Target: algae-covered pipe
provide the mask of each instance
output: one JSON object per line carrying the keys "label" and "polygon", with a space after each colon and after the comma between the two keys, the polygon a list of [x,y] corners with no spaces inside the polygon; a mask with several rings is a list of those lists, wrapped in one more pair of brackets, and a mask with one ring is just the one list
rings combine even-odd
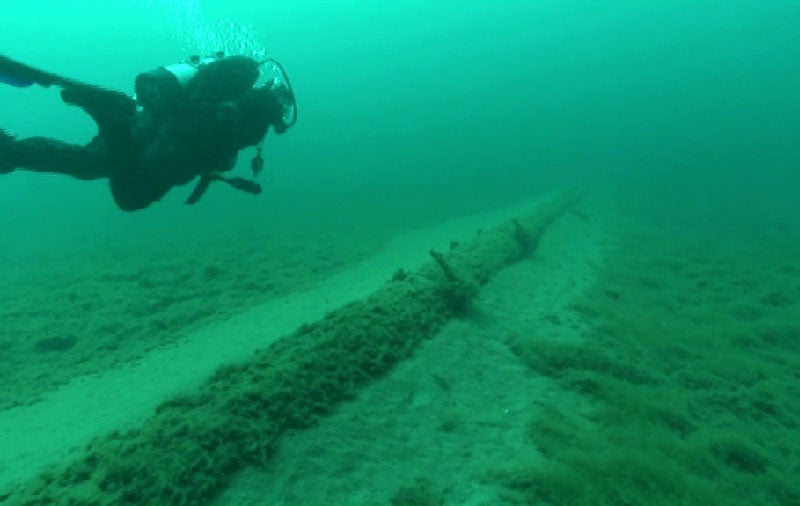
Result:
{"label": "algae-covered pipe", "polygon": [[468,307],[482,285],[494,274],[533,252],[546,229],[579,198],[576,194],[559,194],[548,199],[530,213],[480,233],[445,254],[431,251],[432,261],[407,276],[398,276],[365,300],[351,303],[261,350],[245,363],[223,366],[193,394],[168,401],[137,429],[109,434],[95,439],[78,459],[46,472],[24,486],[0,496],[0,504],[93,506],[154,504],[165,505],[206,504],[226,485],[234,472],[250,464],[265,464],[285,431],[310,427],[338,403],[354,397],[362,386],[380,377]]}

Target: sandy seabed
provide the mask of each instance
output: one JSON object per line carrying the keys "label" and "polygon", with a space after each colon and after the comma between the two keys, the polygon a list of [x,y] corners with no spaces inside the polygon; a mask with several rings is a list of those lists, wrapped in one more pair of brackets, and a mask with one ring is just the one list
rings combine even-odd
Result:
{"label": "sandy seabed", "polygon": [[[794,437],[800,418],[795,402],[800,361],[800,269],[795,265],[799,246],[791,241],[724,248],[691,234],[661,229],[636,214],[636,208],[607,197],[590,198],[559,219],[542,238],[532,255],[498,273],[482,288],[469,311],[429,337],[415,353],[313,425],[284,435],[265,465],[241,470],[212,502],[219,505],[438,504],[742,504],[799,504],[800,490],[792,478],[800,471],[800,448]],[[427,260],[429,248],[444,250],[514,215],[534,202],[415,230],[376,242],[364,241],[330,261],[331,267],[308,276],[295,275],[256,304],[246,304],[184,326],[177,337],[118,355],[116,361],[96,363],[88,376],[83,368],[67,369],[58,389],[38,388],[0,413],[0,491],[10,484],[27,480],[47,466],[76,458],[94,436],[138,426],[165,400],[191,391],[221,364],[241,361],[299,327],[378,289],[400,268],[412,270]],[[204,276],[225,276],[212,267]]]}
{"label": "sandy seabed", "polygon": [[468,316],[453,321],[420,348],[417,353],[310,430],[298,431],[283,439],[268,466],[242,470],[214,505],[298,504],[487,505],[743,504],[799,505],[800,445],[795,437],[800,418],[797,402],[800,354],[800,269],[795,262],[800,246],[791,236],[762,235],[772,224],[763,222],[757,230],[739,229],[732,241],[719,240],[716,231],[664,227],[625,204],[593,201],[562,218],[548,232],[533,255],[496,275],[482,290]]}

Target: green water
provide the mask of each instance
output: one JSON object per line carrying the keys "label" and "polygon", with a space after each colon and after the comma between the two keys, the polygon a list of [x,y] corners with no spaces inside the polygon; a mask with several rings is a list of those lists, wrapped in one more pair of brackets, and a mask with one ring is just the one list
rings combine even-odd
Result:
{"label": "green water", "polygon": [[[800,76],[796,30],[800,7],[794,2],[481,2],[385,2],[364,6],[357,2],[179,2],[155,1],[69,2],[59,0],[5,5],[2,36],[3,53],[38,66],[129,92],[137,73],[216,46],[259,45],[285,63],[296,86],[303,117],[291,135],[267,141],[270,177],[266,196],[255,200],[217,190],[198,210],[178,206],[188,189],[172,191],[168,202],[132,219],[114,212],[103,183],[78,183],[64,178],[16,174],[4,180],[3,230],[28,242],[66,228],[99,232],[118,227],[143,235],[154,234],[155,224],[193,230],[245,216],[262,221],[275,205],[288,213],[326,213],[332,204],[349,217],[375,211],[414,216],[466,211],[524,196],[539,189],[568,182],[612,182],[626,177],[675,179],[712,199],[742,181],[779,194],[791,187],[800,155],[796,136],[800,106],[795,95]],[[76,142],[90,139],[93,126],[79,111],[61,105],[53,90],[18,90],[5,85],[0,91],[2,125],[18,135],[45,134]],[[13,226],[22,219],[39,223],[35,230]],[[231,28],[219,22],[226,17],[236,24]]]}
{"label": "green water", "polygon": [[[96,1],[30,0],[0,7],[0,52],[15,59],[88,82],[131,93],[137,73],[215,49],[273,56],[284,64],[297,94],[300,121],[284,136],[267,136],[263,195],[255,197],[216,187],[195,207],[182,204],[192,187],[174,188],[163,201],[132,215],[116,209],[105,181],[85,182],[22,171],[0,176],[0,374],[8,386],[0,397],[0,407],[17,405],[74,375],[91,373],[140,355],[190,327],[230,316],[268,298],[298,290],[381,249],[394,236],[425,224],[503,206],[559,188],[579,186],[612,194],[625,217],[647,230],[639,247],[631,238],[615,243],[620,253],[599,269],[596,287],[573,307],[591,326],[592,345],[577,349],[531,342],[509,344],[534,373],[551,378],[574,402],[555,403],[529,423],[538,450],[551,458],[547,467],[487,470],[508,504],[713,504],[731,504],[744,493],[750,504],[797,504],[798,449],[791,444],[800,416],[790,405],[796,394],[800,284],[794,258],[800,238],[800,1],[501,1],[124,0]],[[0,87],[0,126],[19,136],[45,135],[76,143],[88,142],[96,127],[81,111],[62,104],[55,89]],[[40,339],[78,337],[69,353],[24,359]],[[253,150],[242,152],[235,173],[246,177]]]}

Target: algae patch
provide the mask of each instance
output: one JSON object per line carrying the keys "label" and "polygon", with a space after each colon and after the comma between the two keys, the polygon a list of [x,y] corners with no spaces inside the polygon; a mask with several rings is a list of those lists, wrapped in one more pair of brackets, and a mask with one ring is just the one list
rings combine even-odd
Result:
{"label": "algae patch", "polygon": [[573,304],[572,310],[592,325],[583,342],[558,342],[539,337],[512,335],[508,344],[533,371],[555,379],[565,393],[530,422],[530,441],[548,460],[548,464],[496,470],[490,480],[504,485],[508,504],[688,504],[774,504],[786,506],[800,504],[800,487],[795,478],[800,470],[800,447],[796,435],[800,422],[797,381],[800,368],[800,336],[796,322],[800,315],[800,280],[781,269],[797,249],[736,251],[710,250],[704,245],[687,246],[673,237],[646,233],[621,239],[616,253],[590,294]]}

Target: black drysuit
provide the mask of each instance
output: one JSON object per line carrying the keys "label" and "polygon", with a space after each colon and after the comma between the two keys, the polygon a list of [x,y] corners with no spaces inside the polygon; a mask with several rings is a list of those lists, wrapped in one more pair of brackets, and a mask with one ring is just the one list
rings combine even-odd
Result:
{"label": "black drysuit", "polygon": [[61,97],[65,103],[81,107],[98,125],[98,133],[85,147],[45,137],[33,137],[0,143],[0,162],[3,166],[41,172],[65,174],[84,180],[107,178],[115,201],[122,210],[132,211],[141,209],[162,198],[172,187],[187,184],[199,175],[201,191],[192,197],[194,203],[211,180],[220,179],[251,193],[258,193],[261,189],[254,183],[238,178],[225,178],[219,174],[233,169],[239,151],[247,146],[259,144],[271,124],[279,134],[288,128],[283,122],[284,108],[292,92],[268,86],[253,87],[258,76],[258,63],[249,58],[234,55],[202,66],[187,86],[158,107],[145,105],[138,108],[136,102],[124,93],[64,79],[53,83],[62,87]]}

